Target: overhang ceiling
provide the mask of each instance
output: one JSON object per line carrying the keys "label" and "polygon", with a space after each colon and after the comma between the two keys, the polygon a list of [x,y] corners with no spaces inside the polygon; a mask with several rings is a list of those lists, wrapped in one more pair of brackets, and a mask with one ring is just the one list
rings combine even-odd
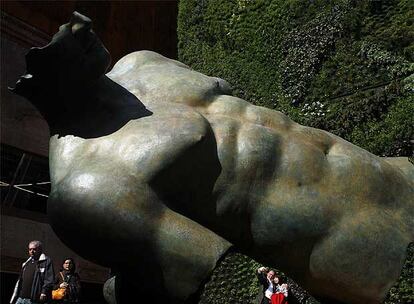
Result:
{"label": "overhang ceiling", "polygon": [[90,17],[94,23],[94,29],[111,53],[114,63],[124,55],[134,51],[146,49],[153,50],[171,58],[177,58],[177,21],[177,0],[151,1],[85,1],[81,0],[73,1],[2,1],[1,8],[3,12],[28,24],[50,36],[56,32],[61,24],[68,22],[71,14],[75,10]]}

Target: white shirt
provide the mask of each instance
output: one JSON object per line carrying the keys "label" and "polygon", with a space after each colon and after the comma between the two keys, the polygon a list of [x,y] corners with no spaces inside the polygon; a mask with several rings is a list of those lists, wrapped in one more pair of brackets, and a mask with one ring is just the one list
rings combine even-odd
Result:
{"label": "white shirt", "polygon": [[271,299],[271,297],[273,293],[273,282],[269,280],[268,279],[269,285],[266,291],[265,292],[265,297],[269,299]]}
{"label": "white shirt", "polygon": [[287,284],[280,284],[282,285],[277,285],[276,289],[276,293],[283,293],[286,298],[288,295],[288,288]]}

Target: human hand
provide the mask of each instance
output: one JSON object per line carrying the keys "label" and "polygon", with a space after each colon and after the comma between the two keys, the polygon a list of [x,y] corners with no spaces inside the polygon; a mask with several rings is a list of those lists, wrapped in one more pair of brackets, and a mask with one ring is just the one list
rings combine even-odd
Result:
{"label": "human hand", "polygon": [[66,288],[68,285],[68,283],[64,282],[60,284],[59,287],[62,288]]}
{"label": "human hand", "polygon": [[257,270],[260,272],[268,272],[268,268],[266,267],[261,267]]}
{"label": "human hand", "polygon": [[44,295],[43,292],[40,296],[40,300],[41,302],[45,301],[47,297],[45,293]]}

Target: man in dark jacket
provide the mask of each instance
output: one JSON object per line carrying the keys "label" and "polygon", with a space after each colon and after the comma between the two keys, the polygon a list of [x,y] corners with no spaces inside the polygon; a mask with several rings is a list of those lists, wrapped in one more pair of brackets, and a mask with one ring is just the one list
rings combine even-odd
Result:
{"label": "man in dark jacket", "polygon": [[28,248],[29,254],[29,259],[24,262],[17,282],[15,286],[14,291],[10,303],[14,304],[29,304],[46,302],[50,297],[51,292],[54,280],[54,273],[53,264],[50,258],[45,255],[42,251],[42,243],[39,241],[31,241]]}
{"label": "man in dark jacket", "polygon": [[258,304],[269,304],[270,302],[271,295],[275,292],[275,286],[273,280],[275,276],[275,272],[274,270],[270,270],[266,267],[260,267],[257,271],[257,277],[259,281],[259,282],[262,286],[262,290],[259,291],[258,302]]}

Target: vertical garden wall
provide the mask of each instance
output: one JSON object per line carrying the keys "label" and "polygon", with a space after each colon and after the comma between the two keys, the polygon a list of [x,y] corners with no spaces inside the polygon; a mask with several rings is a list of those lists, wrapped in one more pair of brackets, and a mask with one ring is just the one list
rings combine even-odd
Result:
{"label": "vertical garden wall", "polygon": [[[275,109],[283,112],[299,123],[327,130],[377,155],[384,156],[412,156],[414,117],[414,0],[335,0],[180,0],[178,21],[179,59],[194,69],[211,76],[221,77],[232,84],[234,94],[254,104]],[[412,248],[404,272],[405,277],[390,293],[388,303],[403,303],[408,300],[414,301],[412,287]],[[236,294],[231,302],[225,295],[229,293],[218,278],[216,288],[212,282],[203,297],[207,303],[239,303]],[[252,272],[258,263],[242,261],[235,254],[234,263],[242,268],[239,273]],[[256,291],[255,287],[247,286],[242,288],[250,294]],[[250,303],[254,296],[245,296],[243,303]]]}
{"label": "vertical garden wall", "polygon": [[233,84],[234,94],[253,103],[282,111],[299,123],[328,130],[377,155],[398,156],[410,156],[412,149],[409,141],[413,134],[414,90],[414,1],[407,0],[361,1],[342,0],[332,1],[302,0],[180,0],[179,5],[178,33],[179,37],[179,60],[206,74],[223,78]]}

